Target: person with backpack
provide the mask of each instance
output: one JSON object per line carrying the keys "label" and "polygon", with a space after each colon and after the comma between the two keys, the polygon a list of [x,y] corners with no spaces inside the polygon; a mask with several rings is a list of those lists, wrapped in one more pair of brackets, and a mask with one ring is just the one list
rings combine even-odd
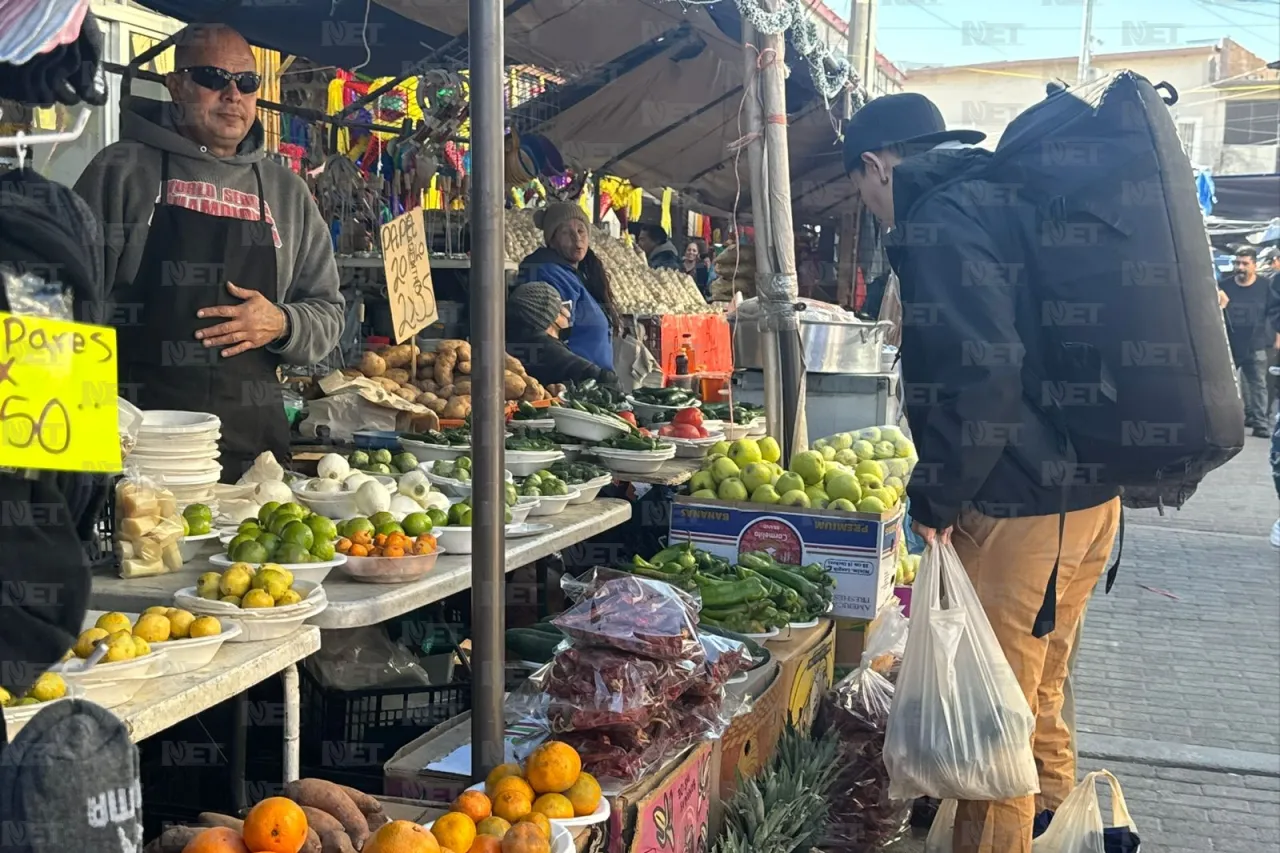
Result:
{"label": "person with backpack", "polygon": [[[1244,441],[1239,416],[1210,406],[1229,369],[1189,167],[1181,153],[1189,214],[1176,206],[1177,224],[1155,223],[1197,251],[1205,272],[1199,283],[1169,277],[1182,247],[1148,238],[1140,220],[1114,217],[1130,240],[1105,230],[1097,211],[1121,210],[1120,178],[1164,180],[1160,159],[1177,140],[1172,131],[1159,152],[1135,152],[1129,147],[1151,137],[1129,131],[1138,94],[1144,106],[1161,99],[1144,79],[1123,75],[1102,94],[1055,93],[1011,123],[994,153],[973,147],[985,134],[946,128],[938,107],[918,93],[877,97],[853,115],[844,131],[844,164],[858,195],[886,230],[885,246],[900,286],[904,314],[901,357],[906,416],[921,459],[907,487],[914,527],[929,544],[951,543],[964,565],[1037,721],[1032,740],[1041,792],[1001,802],[959,802],[953,840],[954,853],[1030,853],[1037,814],[1054,812],[1076,784],[1071,733],[1062,718],[1063,690],[1077,625],[1110,556],[1121,521],[1120,487],[1139,505],[1179,504],[1205,473],[1237,452]],[[1080,121],[1087,120],[1091,157],[1070,149]],[[1195,287],[1193,311],[1170,295],[1170,286]],[[1194,372],[1168,364],[1188,354],[1199,359]],[[1163,336],[1141,324],[1157,322]],[[1062,162],[1045,164],[1056,150]]]}
{"label": "person with backpack", "polygon": [[1234,252],[1233,270],[1218,279],[1218,288],[1227,298],[1223,310],[1232,357],[1239,374],[1240,393],[1243,401],[1245,424],[1255,437],[1268,438],[1272,434],[1269,420],[1268,371],[1275,335],[1269,332],[1267,318],[1267,305],[1271,281],[1269,277],[1259,272],[1257,250],[1250,246],[1242,246]]}

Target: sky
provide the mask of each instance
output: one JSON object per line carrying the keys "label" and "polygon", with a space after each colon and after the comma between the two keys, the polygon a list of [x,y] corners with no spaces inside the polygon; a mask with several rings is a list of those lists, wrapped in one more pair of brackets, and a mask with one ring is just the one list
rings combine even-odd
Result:
{"label": "sky", "polygon": [[[954,65],[1079,55],[1083,6],[1081,0],[877,0],[877,50],[905,69],[920,65]],[[1095,0],[1093,18],[1093,53],[1111,53],[1190,46],[1229,37],[1270,62],[1280,58],[1280,0]],[[841,18],[848,18],[850,0],[825,0]]]}

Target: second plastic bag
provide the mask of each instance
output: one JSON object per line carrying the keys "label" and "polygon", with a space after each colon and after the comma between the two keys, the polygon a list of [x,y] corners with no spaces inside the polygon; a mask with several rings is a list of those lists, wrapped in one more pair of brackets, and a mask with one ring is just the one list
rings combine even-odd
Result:
{"label": "second plastic bag", "polygon": [[1032,749],[1033,715],[960,560],[950,544],[927,548],[914,587],[911,626],[886,733],[884,757],[891,779],[890,797],[903,801],[926,795],[941,800],[1005,800],[1038,792],[1039,784]]}
{"label": "second plastic bag", "polygon": [[[1054,815],[1048,829],[1033,842],[1033,853],[1137,853],[1140,843],[1136,828],[1130,815],[1118,779],[1107,770],[1090,773],[1075,787]],[[1099,781],[1107,781],[1111,787],[1112,819],[1110,827],[1104,827],[1096,786]]]}

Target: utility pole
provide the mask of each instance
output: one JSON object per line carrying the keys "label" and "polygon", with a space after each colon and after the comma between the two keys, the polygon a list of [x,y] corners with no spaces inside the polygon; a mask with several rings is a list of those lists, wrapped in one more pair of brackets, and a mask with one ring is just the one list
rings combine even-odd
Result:
{"label": "utility pole", "polygon": [[1088,83],[1091,76],[1091,56],[1093,12],[1094,0],[1083,0],[1083,13],[1081,43],[1077,74],[1077,84]]}

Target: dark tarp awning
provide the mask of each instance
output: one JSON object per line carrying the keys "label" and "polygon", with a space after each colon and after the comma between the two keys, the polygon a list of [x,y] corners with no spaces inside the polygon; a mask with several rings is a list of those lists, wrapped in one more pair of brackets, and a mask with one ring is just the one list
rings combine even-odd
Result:
{"label": "dark tarp awning", "polygon": [[1215,201],[1212,207],[1212,215],[1220,219],[1244,222],[1268,222],[1272,219],[1280,216],[1280,173],[1268,174],[1213,176]]}

